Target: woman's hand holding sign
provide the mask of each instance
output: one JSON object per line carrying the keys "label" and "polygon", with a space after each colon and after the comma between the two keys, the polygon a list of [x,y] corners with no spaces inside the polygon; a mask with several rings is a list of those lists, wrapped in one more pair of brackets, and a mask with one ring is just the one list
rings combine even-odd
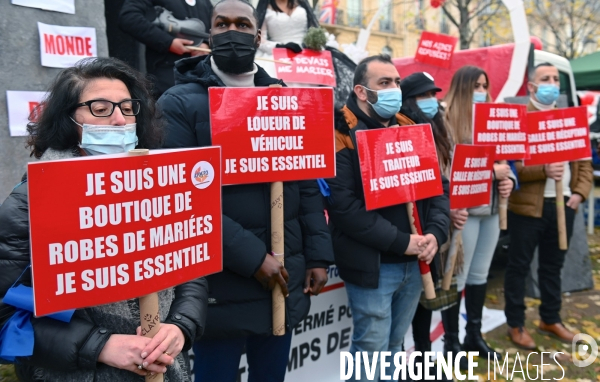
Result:
{"label": "woman's hand holding sign", "polygon": [[150,343],[151,339],[149,338],[137,335],[113,334],[109,338],[99,355],[98,361],[112,367],[131,371],[141,376],[146,376],[149,372],[160,373],[164,372],[164,366],[154,365],[149,365],[148,370],[139,369],[137,365],[141,365],[144,361],[141,355],[144,348]]}
{"label": "woman's hand holding sign", "polygon": [[469,215],[467,209],[463,208],[464,209],[452,209],[450,212],[450,217],[451,221],[456,229],[461,230],[463,229],[467,221]]}
{"label": "woman's hand holding sign", "polygon": [[498,190],[501,198],[508,198],[513,188],[513,182],[511,179],[507,178],[502,180],[498,183]]}
{"label": "woman's hand holding sign", "polygon": [[508,178],[511,170],[509,165],[507,164],[494,164],[494,170],[495,176],[497,180],[503,180]]}
{"label": "woman's hand holding sign", "polygon": [[[185,338],[180,328],[175,325],[162,323],[158,332],[144,348],[141,353],[143,360],[142,367],[150,372],[166,372],[165,365],[171,365],[175,362],[175,358],[179,355],[185,343]],[[139,326],[136,333],[141,336],[141,329]]]}

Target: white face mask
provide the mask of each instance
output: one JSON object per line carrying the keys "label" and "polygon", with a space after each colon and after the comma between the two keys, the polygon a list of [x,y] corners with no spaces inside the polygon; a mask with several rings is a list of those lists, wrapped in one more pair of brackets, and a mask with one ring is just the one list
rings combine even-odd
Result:
{"label": "white face mask", "polygon": [[135,148],[138,141],[136,134],[136,123],[127,124],[122,126],[81,124],[74,121],[77,125],[82,126],[82,136],[80,146],[84,151],[90,155],[96,155],[109,154],[124,153]]}

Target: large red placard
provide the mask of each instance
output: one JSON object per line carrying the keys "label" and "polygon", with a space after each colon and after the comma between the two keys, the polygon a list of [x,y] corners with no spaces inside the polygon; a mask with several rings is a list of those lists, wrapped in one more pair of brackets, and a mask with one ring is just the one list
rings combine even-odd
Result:
{"label": "large red placard", "polygon": [[441,34],[423,31],[420,40],[414,59],[415,61],[435,66],[441,67],[446,69],[450,67],[453,54],[458,39],[452,36]]}
{"label": "large red placard", "polygon": [[414,201],[443,194],[440,171],[431,126],[427,124],[405,126],[356,131],[356,137],[366,209],[370,210]]}
{"label": "large red placard", "polygon": [[124,154],[93,156],[69,160],[28,163],[29,210],[35,315],[39,316],[68,309],[100,305],[142,296],[174,286],[222,270],[221,199],[221,180],[220,149],[216,147],[180,150],[151,151],[149,155],[131,156]]}
{"label": "large red placard", "polygon": [[326,50],[320,51],[309,49],[305,49],[301,52],[297,53],[285,48],[274,48],[273,51],[274,60],[288,62],[292,65],[279,63],[275,63],[277,77],[287,82],[291,82],[336,87],[336,79],[331,52]]}
{"label": "large red placard", "polygon": [[227,185],[326,178],[335,176],[335,148],[333,118],[333,88],[227,88],[215,87],[209,89],[211,120],[212,144],[222,146],[223,170],[223,184]]}
{"label": "large red placard", "polygon": [[495,155],[495,148],[492,146],[480,146],[459,144],[454,147],[450,184],[450,209],[456,209],[469,208],[489,204],[491,196],[492,178],[492,174]]}
{"label": "large red placard", "polygon": [[527,112],[526,105],[512,104],[473,103],[473,144],[478,145],[492,145],[496,146],[495,160],[513,160],[528,158],[527,122]]}
{"label": "large red placard", "polygon": [[524,161],[524,165],[538,165],[561,162],[582,160],[591,158],[591,147],[589,137],[589,125],[585,106],[532,112],[528,113],[528,138],[530,145],[530,158]]}

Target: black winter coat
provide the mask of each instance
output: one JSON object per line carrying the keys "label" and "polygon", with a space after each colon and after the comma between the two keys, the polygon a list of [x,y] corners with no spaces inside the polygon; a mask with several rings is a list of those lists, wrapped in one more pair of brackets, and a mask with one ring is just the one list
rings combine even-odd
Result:
{"label": "black winter coat", "polygon": [[[124,380],[135,379],[136,375],[128,371],[116,369],[97,362],[98,357],[111,334],[135,334],[136,321],[118,315],[124,308],[137,306],[137,299],[119,304],[108,304],[93,308],[77,309],[70,323],[66,323],[49,318],[30,318],[34,331],[34,351],[32,357],[17,357],[17,364],[47,381],[59,380],[64,381],[85,381],[110,376],[114,380]],[[30,263],[29,223],[27,183],[23,183],[12,192],[0,207],[0,288],[0,296],[4,296]],[[174,291],[168,290],[159,293],[160,298],[162,322],[176,325],[181,329],[185,339],[184,351],[189,350],[195,340],[202,335],[206,318],[207,282],[203,277],[176,287]],[[15,310],[12,306],[0,302],[0,328],[11,317]],[[31,287],[31,274],[28,270],[18,282]],[[97,323],[104,320],[110,325],[104,326]],[[164,303],[166,309],[162,310]],[[120,328],[128,330],[116,330]]]}
{"label": "black winter coat", "polygon": [[154,93],[157,97],[174,84],[173,70],[175,61],[190,55],[188,54],[182,56],[170,53],[169,49],[174,37],[151,22],[156,18],[154,6],[160,6],[172,12],[174,17],[180,20],[188,18],[199,18],[205,25],[207,34],[210,28],[210,23],[213,7],[210,0],[197,0],[194,6],[188,5],[185,0],[125,0],[119,16],[119,27],[124,31],[146,46],[146,69],[148,73],[154,76],[153,81],[156,87]]}
{"label": "black winter coat", "polygon": [[[260,267],[270,250],[270,184],[261,183],[248,185],[226,186],[222,188],[223,226],[223,272],[206,277],[210,287],[207,329],[203,338],[216,338],[237,337],[255,334],[268,334],[272,332],[271,292],[263,289],[261,285],[253,276]],[[284,182],[285,256],[285,267],[289,274],[288,286],[290,295],[286,300],[286,330],[290,330],[307,315],[310,305],[310,297],[302,291],[307,268],[326,268],[334,262],[331,240],[324,215],[324,206],[316,181]],[[196,57],[177,61],[176,66],[176,86],[168,90],[158,101],[167,120],[167,134],[164,147],[172,148],[206,146],[211,145],[210,120],[208,102],[208,86],[225,86],[219,77],[211,70],[209,58]],[[268,76],[259,66],[255,77],[255,86],[265,86],[282,82]]]}
{"label": "black winter coat", "polygon": [[[336,177],[327,181],[331,190],[330,202],[328,206],[336,262],[341,278],[345,281],[367,288],[377,288],[379,283],[380,258],[382,254],[403,257],[402,261],[416,261],[416,256],[404,254],[410,240],[410,227],[405,204],[392,206],[370,211],[366,210],[355,135],[356,131],[379,127],[359,109],[352,95],[341,113],[336,111]],[[449,182],[444,176],[442,180],[444,194],[436,197],[420,200],[415,203],[419,214],[424,234],[431,233],[436,237],[439,246],[446,242],[450,225],[449,212]],[[414,124],[411,120],[398,113],[393,122],[401,125]]]}

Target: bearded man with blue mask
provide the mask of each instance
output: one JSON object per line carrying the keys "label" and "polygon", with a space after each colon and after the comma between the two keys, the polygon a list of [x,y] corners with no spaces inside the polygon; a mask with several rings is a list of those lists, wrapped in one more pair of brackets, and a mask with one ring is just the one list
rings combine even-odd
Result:
{"label": "bearded man with blue mask", "polygon": [[[529,271],[535,248],[539,245],[539,286],[542,302],[539,308],[540,318],[539,330],[556,338],[563,342],[571,343],[575,334],[562,324],[560,315],[561,303],[561,272],[565,259],[566,250],[559,250],[556,217],[557,205],[564,204],[568,239],[572,236],[575,213],[578,207],[588,194],[592,185],[593,171],[591,161],[578,161],[524,167],[522,162],[516,162],[517,172],[520,188],[512,192],[509,201],[508,223],[510,237],[509,260],[505,276],[505,313],[511,339],[516,345],[526,349],[536,349],[535,342],[524,328],[525,312],[524,298],[526,277]],[[528,86],[530,94],[529,111],[549,110],[555,108],[560,86],[558,69],[549,63],[538,64],[530,75]],[[555,181],[562,180],[564,200],[556,200]]]}
{"label": "bearded man with blue mask", "polygon": [[[342,110],[336,110],[336,178],[327,180],[331,191],[328,206],[336,264],[345,283],[354,326],[350,352],[367,351],[372,358],[374,352],[390,351],[393,355],[403,349],[403,340],[415,312],[423,288],[417,260],[431,262],[440,245],[446,241],[450,223],[449,214],[448,181],[443,179],[444,195],[416,202],[423,226],[423,236],[412,234],[405,203],[372,211],[366,211],[356,143],[356,131],[414,124],[413,120],[400,112],[402,97],[399,74],[388,55],[378,55],[363,59],[356,68],[354,79],[354,89]],[[378,361],[374,375],[379,381],[380,371]],[[367,381],[365,370],[363,365],[360,375]]]}

